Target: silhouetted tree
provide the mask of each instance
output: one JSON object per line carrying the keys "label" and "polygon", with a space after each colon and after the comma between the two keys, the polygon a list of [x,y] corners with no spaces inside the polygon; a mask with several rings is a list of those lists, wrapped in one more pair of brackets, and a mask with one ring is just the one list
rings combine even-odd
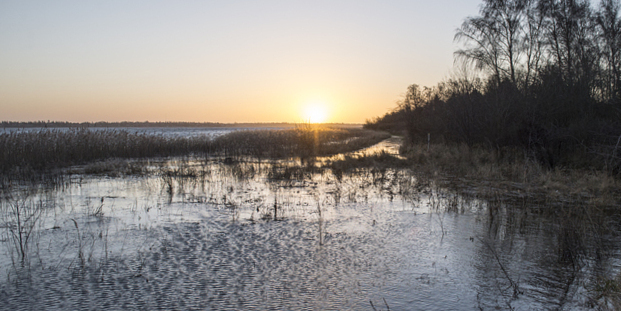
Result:
{"label": "silhouetted tree", "polygon": [[448,80],[433,88],[423,88],[414,84],[410,86],[396,110],[367,124],[368,128],[379,124],[396,132],[404,126],[411,142],[425,141],[429,132],[439,141],[465,143],[471,146],[488,146],[501,153],[505,147],[521,147],[527,156],[547,166],[570,165],[604,166],[611,172],[621,172],[621,158],[615,156],[618,138],[621,134],[621,25],[619,0],[601,0],[597,9],[592,9],[588,0],[483,0],[479,16],[467,17],[456,33],[455,39],[465,45],[455,53],[456,59],[462,61],[466,68],[474,68],[480,75],[480,79],[465,76]]}
{"label": "silhouetted tree", "polygon": [[455,38],[460,41],[464,40],[472,44],[465,49],[459,50],[455,53],[464,60],[473,62],[480,69],[486,69],[493,73],[497,83],[506,78],[515,84],[517,83],[517,72],[521,56],[524,49],[525,36],[523,21],[527,19],[527,0],[484,0],[480,17],[468,17],[457,32]]}
{"label": "silhouetted tree", "polygon": [[602,76],[603,81],[602,86],[602,99],[609,101],[618,102],[621,95],[621,74],[620,70],[621,66],[621,20],[619,17],[619,12],[620,6],[618,1],[612,0],[602,0],[598,10],[595,14],[595,19],[598,29],[598,38],[600,39],[603,69]]}

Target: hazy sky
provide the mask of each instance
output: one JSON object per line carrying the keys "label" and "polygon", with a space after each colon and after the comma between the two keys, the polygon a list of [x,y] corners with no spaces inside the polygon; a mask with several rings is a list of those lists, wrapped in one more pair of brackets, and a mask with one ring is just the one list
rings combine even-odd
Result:
{"label": "hazy sky", "polygon": [[434,85],[448,75],[453,65],[454,33],[466,16],[477,15],[480,0],[332,1],[178,1],[124,1],[0,0],[0,120],[115,121],[283,122],[300,122],[307,118],[303,111],[307,105],[325,105],[329,122],[360,123],[391,110],[409,84]]}

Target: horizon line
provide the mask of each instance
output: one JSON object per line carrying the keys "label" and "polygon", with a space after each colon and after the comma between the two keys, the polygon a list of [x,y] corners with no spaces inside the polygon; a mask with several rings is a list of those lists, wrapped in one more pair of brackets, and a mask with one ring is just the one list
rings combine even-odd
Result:
{"label": "horizon line", "polygon": [[301,124],[343,125],[361,125],[365,123],[328,122],[322,123],[296,122],[213,122],[207,121],[203,122],[185,121],[97,121],[86,121],[82,122],[66,121],[48,121],[39,120],[37,121],[0,121],[1,126],[5,128],[10,127],[105,127],[109,126],[132,127],[177,126],[190,126],[197,127],[201,126],[206,127],[247,126],[257,125],[258,126],[272,126],[276,125],[285,126],[293,126]]}

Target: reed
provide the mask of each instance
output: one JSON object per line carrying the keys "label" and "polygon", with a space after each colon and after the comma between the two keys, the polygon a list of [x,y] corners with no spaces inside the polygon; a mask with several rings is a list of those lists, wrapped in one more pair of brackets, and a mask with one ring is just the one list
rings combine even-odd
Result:
{"label": "reed", "polygon": [[72,129],[67,131],[55,130],[43,130],[35,132],[20,132],[4,133],[0,135],[0,172],[5,174],[11,172],[32,170],[39,171],[112,158],[139,158],[181,155],[197,151],[209,151],[210,141],[207,137],[177,138],[169,138],[161,136],[142,134],[134,134],[123,131],[112,130],[108,131],[93,131],[86,129]]}
{"label": "reed", "polygon": [[287,130],[254,130],[233,132],[214,139],[211,152],[217,155],[234,158],[244,156],[252,156],[259,159],[297,157],[306,158],[330,155],[357,150],[372,145],[389,137],[389,133],[358,129],[341,129],[310,125],[306,125]]}
{"label": "reed", "polygon": [[368,155],[347,155],[343,157],[343,159],[336,160],[329,163],[330,168],[334,171],[348,172],[362,168],[372,168],[376,169],[395,168],[405,168],[411,165],[408,160],[400,158],[384,151],[382,151],[377,153]]}
{"label": "reed", "polygon": [[[6,181],[6,175],[12,178],[26,179],[44,172],[48,173],[56,169],[83,164],[91,164],[85,171],[110,173],[118,170],[144,173],[142,169],[121,164],[114,159],[132,159],[198,155],[231,157],[229,158],[252,157],[260,159],[295,157],[306,158],[355,150],[371,145],[389,137],[390,134],[360,129],[343,129],[308,125],[284,130],[254,130],[233,132],[213,139],[206,136],[186,137],[167,137],[160,135],[139,134],[120,130],[97,130],[81,129],[59,130],[44,130],[28,132],[13,132],[0,134],[0,177]],[[102,165],[91,165],[96,161],[105,161]]]}

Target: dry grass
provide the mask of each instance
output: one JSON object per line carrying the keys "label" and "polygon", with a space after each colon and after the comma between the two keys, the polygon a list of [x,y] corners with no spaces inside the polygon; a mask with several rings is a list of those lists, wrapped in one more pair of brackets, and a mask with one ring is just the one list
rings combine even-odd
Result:
{"label": "dry grass", "polygon": [[471,148],[464,144],[456,144],[452,145],[442,144],[437,144],[431,145],[428,152],[427,145],[422,145],[405,146],[401,148],[401,153],[411,160],[416,166],[428,170],[435,171],[439,170],[463,177],[496,180],[506,180],[526,182],[541,171],[540,167],[523,159],[517,150],[507,150],[502,154],[495,152],[491,152],[482,148]]}
{"label": "dry grass", "polygon": [[518,192],[536,196],[543,195],[549,198],[568,201],[577,200],[585,201],[600,206],[619,205],[621,196],[621,183],[605,171],[570,169],[559,167],[551,170],[541,166],[538,162],[532,160],[521,150],[517,149],[491,150],[483,148],[471,148],[463,144],[433,144],[427,151],[427,144],[402,146],[401,151],[411,162],[418,171],[428,176],[434,176],[450,180],[458,179],[460,184],[468,183],[477,186],[493,184],[495,189],[503,189],[507,192]]}
{"label": "dry grass", "polygon": [[161,135],[133,134],[125,131],[76,129],[66,130],[44,130],[33,132],[16,132],[0,134],[0,179],[4,180],[3,185],[9,181],[31,179],[57,169],[77,165],[86,165],[83,172],[110,175],[130,173],[145,173],[141,167],[129,164],[123,159],[139,159],[178,156],[221,156],[233,158],[250,156],[261,159],[269,159],[290,157],[311,158],[317,156],[352,151],[372,145],[390,136],[386,133],[359,129],[332,128],[321,126],[304,125],[285,130],[261,130],[233,132],[213,139],[205,136],[187,137],[166,137]]}
{"label": "dry grass", "polygon": [[93,131],[85,129],[62,130],[43,130],[36,132],[21,132],[5,133],[0,135],[0,172],[5,174],[17,170],[34,170],[38,171],[113,158],[139,158],[180,155],[201,151],[205,152],[209,151],[210,141],[207,137],[179,138],[169,138],[161,136],[142,134],[132,134],[125,131]]}
{"label": "dry grass", "polygon": [[252,156],[260,159],[267,158],[278,158],[295,157],[308,158],[318,156],[323,156],[352,151],[367,147],[389,137],[388,133],[357,129],[342,129],[326,127],[315,125],[303,125],[294,129],[284,130],[260,130],[235,132],[216,138],[213,143],[213,150],[216,154],[229,157]]}

